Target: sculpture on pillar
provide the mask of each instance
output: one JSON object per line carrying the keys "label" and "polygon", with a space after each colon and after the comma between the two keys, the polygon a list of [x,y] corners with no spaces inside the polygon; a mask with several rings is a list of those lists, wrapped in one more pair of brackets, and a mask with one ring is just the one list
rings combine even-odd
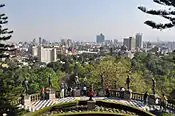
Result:
{"label": "sculpture on pillar", "polygon": [[131,78],[130,80],[130,76],[129,74],[126,80],[127,89],[129,90],[130,88],[130,84]]}
{"label": "sculpture on pillar", "polygon": [[28,81],[25,77],[25,79],[22,84],[24,88],[24,90],[27,96],[28,92]]}
{"label": "sculpture on pillar", "polygon": [[152,91],[155,96],[155,92],[156,82],[154,78],[152,78]]}
{"label": "sculpture on pillar", "polygon": [[76,87],[80,88],[79,87],[79,83],[80,85],[79,78],[76,74],[75,79],[75,83]]}
{"label": "sculpture on pillar", "polygon": [[101,75],[101,86],[103,90],[104,88],[104,75]]}
{"label": "sculpture on pillar", "polygon": [[50,90],[52,87],[52,82],[51,75],[49,75],[49,80],[48,78],[49,84]]}

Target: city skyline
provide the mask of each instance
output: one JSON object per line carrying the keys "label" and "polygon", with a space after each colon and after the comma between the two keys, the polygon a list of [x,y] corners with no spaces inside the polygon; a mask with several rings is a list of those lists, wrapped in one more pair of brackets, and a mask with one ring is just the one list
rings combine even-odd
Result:
{"label": "city skyline", "polygon": [[18,1],[6,0],[2,0],[2,3],[6,4],[6,7],[1,10],[6,13],[9,18],[8,28],[14,30],[12,41],[31,41],[35,38],[41,37],[47,40],[52,41],[56,41],[67,38],[77,41],[95,41],[98,34],[103,33],[105,36],[106,40],[112,40],[117,39],[120,41],[126,37],[135,36],[136,33],[143,33],[143,41],[157,41],[157,39],[164,41],[175,41],[173,34],[174,28],[161,31],[152,29],[144,24],[144,21],[148,19],[152,19],[159,22],[167,21],[160,17],[156,17],[144,14],[137,9],[137,6],[142,5],[147,6],[150,8],[158,8],[163,6],[154,4],[151,0],[137,0],[133,1],[123,0],[124,1],[108,0],[76,0],[72,1],[68,0],[53,0],[51,2],[44,0],[36,0],[24,1],[20,0]]}

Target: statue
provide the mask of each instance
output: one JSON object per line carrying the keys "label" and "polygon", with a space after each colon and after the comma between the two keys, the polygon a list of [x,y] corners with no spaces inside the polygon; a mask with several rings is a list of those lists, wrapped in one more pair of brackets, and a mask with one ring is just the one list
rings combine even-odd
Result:
{"label": "statue", "polygon": [[25,77],[25,79],[22,84],[24,88],[26,95],[28,94],[28,81]]}
{"label": "statue", "polygon": [[75,78],[75,82],[76,86],[79,86],[79,78],[76,74]]}
{"label": "statue", "polygon": [[154,78],[152,78],[152,91],[155,96],[155,92],[156,82]]}
{"label": "statue", "polygon": [[104,88],[104,75],[101,75],[101,84],[103,90]]}
{"label": "statue", "polygon": [[49,80],[48,78],[49,84],[50,90],[52,88],[52,84],[51,75],[49,75]]}
{"label": "statue", "polygon": [[127,89],[129,90],[130,88],[130,76],[129,74],[126,80]]}

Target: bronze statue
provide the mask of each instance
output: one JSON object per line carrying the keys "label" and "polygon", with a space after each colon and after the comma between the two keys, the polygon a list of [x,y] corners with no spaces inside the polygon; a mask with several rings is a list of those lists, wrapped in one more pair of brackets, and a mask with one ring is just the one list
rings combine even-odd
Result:
{"label": "bronze statue", "polygon": [[28,94],[28,81],[25,77],[25,79],[22,84],[24,88],[26,95]]}
{"label": "bronze statue", "polygon": [[79,83],[79,78],[76,74],[75,79],[75,84],[78,85]]}
{"label": "bronze statue", "polygon": [[129,90],[130,88],[130,76],[129,74],[126,80],[127,89]]}
{"label": "bronze statue", "polygon": [[155,93],[156,82],[154,78],[152,78],[152,91],[154,95]]}
{"label": "bronze statue", "polygon": [[49,87],[52,88],[52,84],[51,75],[49,75],[49,80],[48,78],[49,83]]}

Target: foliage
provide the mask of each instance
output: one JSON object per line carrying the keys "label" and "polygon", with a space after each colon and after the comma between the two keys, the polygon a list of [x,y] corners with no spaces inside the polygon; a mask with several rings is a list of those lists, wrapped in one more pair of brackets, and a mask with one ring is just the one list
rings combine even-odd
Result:
{"label": "foliage", "polygon": [[155,3],[169,7],[169,9],[167,10],[163,9],[165,10],[147,10],[146,7],[140,6],[137,8],[139,9],[143,12],[148,14],[160,16],[170,21],[169,23],[163,24],[162,23],[158,24],[153,21],[149,20],[145,21],[145,24],[152,27],[153,28],[160,29],[160,30],[168,28],[171,28],[175,26],[175,18],[173,16],[175,15],[175,11],[171,9],[171,7],[175,7],[175,1],[173,0],[153,0]]}
{"label": "foliage", "polygon": [[130,115],[119,113],[105,112],[98,112],[93,111],[89,112],[69,112],[69,113],[55,114],[50,116],[87,116],[91,115],[92,116],[100,116],[98,115],[105,116],[132,116]]}
{"label": "foliage", "polygon": [[[21,86],[19,86],[20,80],[21,79],[14,74],[17,72],[16,67],[10,67],[9,70],[4,69],[0,69],[0,115],[4,114],[2,113],[7,113],[7,115],[13,115],[15,116],[19,114],[20,112],[20,110],[18,110],[16,101],[20,95],[21,91]],[[2,59],[5,58],[7,62],[8,60],[6,59],[10,57],[10,53],[15,50],[14,47],[14,45],[7,44],[7,40],[11,39],[13,31],[9,31],[9,30],[6,26],[8,18],[6,15],[1,12],[0,15],[0,51],[1,65],[2,63]],[[5,6],[4,4],[0,4],[0,8],[4,7]]]}
{"label": "foliage", "polygon": [[74,106],[78,104],[78,101],[71,101],[73,102],[63,103],[57,104],[52,106],[46,107],[40,110],[36,111],[32,113],[29,113],[25,116],[38,116],[44,113],[54,109],[57,107],[63,108],[64,107],[69,107]]}
{"label": "foliage", "polygon": [[[12,35],[13,31],[8,31],[9,29],[4,26],[8,23],[7,19],[8,21],[8,16],[7,18],[6,14],[2,13],[0,13],[0,58],[6,58],[10,56],[10,54],[9,56],[10,52],[15,50],[14,47],[14,45],[6,44],[5,42],[11,38],[12,37],[11,33]],[[4,7],[6,5],[4,4],[0,4],[0,8]]]}

